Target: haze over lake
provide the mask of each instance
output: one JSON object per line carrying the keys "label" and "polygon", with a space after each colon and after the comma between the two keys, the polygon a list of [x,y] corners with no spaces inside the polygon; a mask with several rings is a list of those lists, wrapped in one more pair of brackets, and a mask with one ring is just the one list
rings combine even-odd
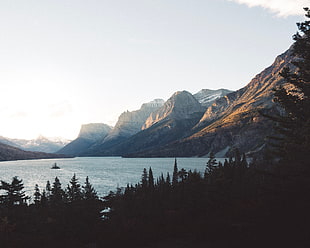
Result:
{"label": "haze over lake", "polygon": [[[56,176],[59,178],[63,188],[65,188],[74,174],[75,173],[81,185],[84,185],[85,179],[88,176],[93,186],[98,192],[100,196],[105,196],[110,190],[115,191],[117,187],[125,187],[128,183],[133,185],[140,182],[143,169],[151,167],[155,178],[159,177],[162,172],[166,178],[167,171],[172,175],[174,162],[174,158],[132,158],[110,157],[76,157],[78,158],[65,159],[24,160],[3,162],[0,163],[0,180],[10,182],[13,176],[17,176],[23,180],[27,195],[33,196],[35,184],[38,184],[41,190],[45,188],[47,180],[53,183]],[[184,168],[187,170],[196,170],[204,173],[206,163],[209,158],[177,158],[178,168]],[[51,167],[55,162],[62,169],[51,169]]]}

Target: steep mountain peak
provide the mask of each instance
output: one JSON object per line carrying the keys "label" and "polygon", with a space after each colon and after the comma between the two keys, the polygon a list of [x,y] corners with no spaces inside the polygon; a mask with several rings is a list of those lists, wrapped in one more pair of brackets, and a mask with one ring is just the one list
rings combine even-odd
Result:
{"label": "steep mountain peak", "polygon": [[83,152],[96,142],[105,138],[110,131],[111,131],[112,127],[103,123],[91,123],[89,124],[85,124],[81,126],[80,132],[78,138],[77,138],[58,151],[59,154],[64,154],[77,155]]}
{"label": "steep mountain peak", "polygon": [[208,107],[204,115],[197,126],[200,127],[205,125],[223,116],[230,116],[231,120],[230,122],[226,117],[226,124],[233,124],[235,116],[252,111],[256,109],[271,109],[274,105],[273,100],[273,91],[275,87],[281,83],[283,79],[280,75],[281,70],[286,66],[289,66],[293,58],[291,54],[291,50],[290,49],[278,56],[277,56],[272,65],[268,67],[258,74],[244,87],[234,92],[228,94],[224,97],[219,98],[214,101],[213,104]]}
{"label": "steep mountain peak", "polygon": [[158,108],[162,106],[163,106],[165,101],[162,99],[155,99],[147,103],[142,104],[141,108],[140,109],[140,110],[146,108]]}
{"label": "steep mountain peak", "polygon": [[50,140],[48,138],[42,135],[40,135],[35,139],[38,140],[43,140],[41,141]]}
{"label": "steep mountain peak", "polygon": [[168,118],[173,119],[186,119],[192,117],[192,114],[202,111],[202,106],[194,96],[190,92],[183,90],[185,91],[177,91],[167,100],[163,106],[156,111],[150,114],[142,128],[146,129],[158,122]]}
{"label": "steep mountain peak", "polygon": [[112,127],[103,123],[91,123],[89,124],[85,124],[81,126],[80,132],[78,137],[81,138],[93,140],[97,140],[102,138],[105,137],[112,128]]}
{"label": "steep mountain peak", "polygon": [[211,89],[203,89],[201,90],[195,94],[194,95],[195,98],[200,102],[202,106],[206,107],[206,108],[212,105],[212,104],[215,100],[228,94],[232,92],[231,90],[225,89],[209,90]]}
{"label": "steep mountain peak", "polygon": [[116,141],[116,139],[127,137],[128,137],[135,134],[141,130],[144,123],[150,114],[158,109],[164,105],[164,100],[160,99],[155,99],[151,101],[143,104],[139,110],[123,112],[119,117],[117,122],[115,126],[108,135],[103,141],[104,142],[110,141],[112,140]]}
{"label": "steep mountain peak", "polygon": [[179,97],[192,97],[192,94],[189,92],[185,90],[181,91],[177,91],[169,98],[172,99]]}

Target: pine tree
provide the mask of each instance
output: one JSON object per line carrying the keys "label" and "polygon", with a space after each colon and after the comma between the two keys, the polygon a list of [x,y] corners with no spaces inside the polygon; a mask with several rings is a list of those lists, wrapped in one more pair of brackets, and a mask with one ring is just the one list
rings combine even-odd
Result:
{"label": "pine tree", "polygon": [[51,189],[51,203],[56,205],[60,204],[64,202],[64,192],[62,188],[61,189],[61,184],[59,179],[57,178],[59,177],[55,177],[55,180]]}
{"label": "pine tree", "polygon": [[46,184],[45,191],[45,195],[48,203],[49,200],[50,202],[50,198],[52,194],[52,191],[50,181],[48,180]]}
{"label": "pine tree", "polygon": [[2,200],[5,203],[10,206],[16,205],[20,205],[25,204],[27,199],[30,199],[25,195],[25,191],[23,191],[24,187],[21,179],[19,180],[17,176],[13,177],[11,184],[1,180],[0,190],[5,190],[6,192],[7,193],[3,195]]}
{"label": "pine tree", "polygon": [[175,157],[174,166],[172,180],[172,185],[175,186],[177,185],[178,181],[179,173],[177,164],[177,160]]}
{"label": "pine tree", "polygon": [[167,172],[166,181],[166,185],[169,185],[170,187],[171,183],[171,178],[169,172]]}
{"label": "pine tree", "polygon": [[83,197],[83,199],[88,201],[91,200],[97,200],[98,198],[97,192],[96,191],[93,187],[89,181],[89,179],[87,175],[85,183],[83,187],[82,193]]}
{"label": "pine tree", "polygon": [[145,169],[144,167],[143,172],[141,179],[142,188],[146,188],[148,185],[148,174],[146,168]]}
{"label": "pine tree", "polygon": [[35,187],[34,197],[34,201],[35,205],[38,205],[39,204],[41,200],[41,196],[42,196],[40,192],[40,190],[38,184],[36,184]]}
{"label": "pine tree", "polygon": [[187,171],[183,168],[179,171],[178,175],[181,180],[181,182],[185,182],[183,181],[187,178],[188,174]]}
{"label": "pine tree", "polygon": [[247,168],[248,166],[248,165],[245,153],[243,153],[241,161],[241,165],[243,168]]}
{"label": "pine tree", "polygon": [[74,174],[69,183],[70,183],[67,187],[67,194],[69,202],[72,202],[81,200],[82,198],[81,188],[79,182],[78,184],[78,179],[77,179],[75,174]]}
{"label": "pine tree", "polygon": [[148,183],[149,181],[148,186],[151,188],[155,187],[154,186],[154,180],[153,173],[151,167],[149,169],[149,178]]}
{"label": "pine tree", "polygon": [[278,135],[274,139],[274,146],[278,155],[282,158],[287,160],[305,162],[308,160],[308,155],[310,151],[310,70],[310,12],[309,8],[305,8],[307,20],[301,23],[297,23],[299,32],[296,33],[293,37],[294,41],[295,41],[292,47],[292,55],[296,58],[292,63],[294,70],[293,72],[289,67],[284,69],[281,74],[286,82],[292,86],[287,88],[287,85],[280,85],[275,91],[275,96],[274,100],[285,110],[285,115],[271,118],[278,123],[277,130]]}
{"label": "pine tree", "polygon": [[48,201],[48,198],[47,198],[45,189],[44,188],[41,195],[41,199],[40,202],[42,206],[46,206]]}
{"label": "pine tree", "polygon": [[211,151],[209,155],[209,159],[207,163],[206,162],[205,177],[208,177],[206,176],[213,172],[217,164],[217,161],[213,152]]}

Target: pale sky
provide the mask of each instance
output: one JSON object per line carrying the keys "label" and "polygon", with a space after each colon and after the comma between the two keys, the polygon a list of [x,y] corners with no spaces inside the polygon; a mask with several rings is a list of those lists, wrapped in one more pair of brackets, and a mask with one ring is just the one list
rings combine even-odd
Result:
{"label": "pale sky", "polygon": [[0,135],[12,138],[35,138],[40,135],[73,139],[78,135],[81,124],[100,122],[114,125],[122,111],[139,109],[142,103],[158,98],[166,100],[177,90],[186,90],[195,93],[204,88],[213,89],[224,88],[235,90],[245,86],[254,76],[272,63],[277,55],[285,51],[292,43],[292,36],[297,30],[296,23],[304,20],[302,7],[310,6],[308,0],[131,0],[0,0],[0,7]]}

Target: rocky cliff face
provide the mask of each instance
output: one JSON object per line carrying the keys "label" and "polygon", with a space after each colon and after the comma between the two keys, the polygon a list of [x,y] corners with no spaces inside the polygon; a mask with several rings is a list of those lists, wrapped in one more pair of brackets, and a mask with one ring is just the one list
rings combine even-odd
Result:
{"label": "rocky cliff face", "polygon": [[116,139],[119,137],[123,137],[126,138],[131,136],[137,133],[142,130],[142,127],[150,114],[158,109],[163,106],[164,102],[164,100],[160,99],[156,99],[152,101],[147,103],[144,103],[139,110],[133,111],[127,111],[122,113],[119,117],[117,122],[115,126],[104,140],[103,143],[111,140]]}
{"label": "rocky cliff face", "polygon": [[167,100],[163,106],[156,111],[150,114],[150,115],[145,122],[142,128],[143,130],[148,128],[155,124],[168,119],[173,119],[177,120],[186,119],[192,118],[192,114],[203,111],[203,109],[201,105],[192,94],[186,91],[178,91],[172,95],[172,97]]}
{"label": "rocky cliff face", "polygon": [[82,125],[78,138],[74,140],[58,151],[56,152],[60,154],[73,155],[78,155],[86,150],[98,141],[106,137],[111,130],[111,127],[105,124],[101,123],[90,123],[92,124],[88,124]]}
{"label": "rocky cliff face", "polygon": [[[107,156],[116,155],[121,156],[144,157],[164,156],[168,157],[183,156],[206,156],[211,150],[219,156],[227,156],[237,147],[241,152],[254,153],[264,150],[266,142],[265,137],[271,134],[273,123],[260,113],[272,114],[280,111],[273,101],[273,89],[284,82],[279,72],[285,67],[289,66],[292,59],[290,50],[277,57],[274,63],[252,79],[250,83],[243,88],[225,95],[227,91],[221,90],[215,92],[203,90],[194,95],[186,91],[178,91],[164,103],[160,101],[153,102],[153,109],[144,104],[139,111],[126,112],[121,115],[117,124],[105,139],[90,145],[86,144],[79,155],[92,156]],[[224,96],[218,98],[219,94],[224,94]]]}
{"label": "rocky cliff face", "polygon": [[292,59],[290,53],[290,50],[277,57],[274,63],[269,67],[252,79],[248,85],[241,89],[218,99],[210,106],[207,109],[202,117],[193,129],[194,133],[185,138],[166,145],[160,148],[134,154],[134,156],[204,156],[211,151],[227,156],[232,149],[237,148],[243,152],[257,152],[263,149],[266,143],[265,137],[271,133],[273,125],[270,120],[262,116],[259,111],[270,114],[280,111],[272,100],[273,98],[273,89],[278,85],[283,83],[283,80],[279,73],[285,66],[289,66]]}
{"label": "rocky cliff face", "polygon": [[194,95],[194,96],[199,102],[202,106],[206,108],[212,105],[215,100],[219,98],[223,97],[232,92],[232,91],[225,89],[212,90],[208,89],[203,89],[201,90],[195,94]]}
{"label": "rocky cliff face", "polygon": [[101,123],[92,123],[88,124],[85,124],[81,126],[80,132],[78,136],[80,138],[86,139],[93,140],[95,141],[103,138],[107,136],[107,134],[111,131],[111,127],[105,124]]}
{"label": "rocky cliff face", "polygon": [[273,98],[273,89],[279,84],[283,81],[281,76],[279,74],[282,69],[287,66],[292,59],[289,50],[288,51],[277,57],[274,63],[269,67],[264,70],[259,74],[254,77],[248,85],[241,89],[215,101],[206,111],[199,123],[198,126],[206,126],[206,123],[210,123],[212,121],[220,118],[226,116],[226,121],[228,121],[227,115],[229,115],[231,119],[235,119],[231,117],[248,112],[254,109],[269,109],[274,107]]}
{"label": "rocky cliff face", "polygon": [[119,143],[112,146],[99,146],[92,150],[92,153],[87,155],[123,155],[140,151],[152,148],[154,149],[161,146],[189,135],[193,126],[195,126],[203,114],[203,109],[199,102],[194,98],[192,94],[186,91],[178,91],[171,98],[167,100],[163,106],[154,112],[150,114],[143,127],[143,130]]}
{"label": "rocky cliff face", "polygon": [[78,142],[74,140],[74,146],[70,146],[70,154],[73,154],[83,156],[88,156],[97,155],[98,151],[102,151],[123,141],[142,130],[142,126],[147,118],[151,113],[159,108],[164,104],[164,100],[160,99],[156,99],[150,102],[142,104],[141,108],[139,110],[123,112],[119,117],[116,125],[107,132],[99,138],[97,134],[97,139],[90,142],[90,139],[85,139],[84,135],[79,135]]}

